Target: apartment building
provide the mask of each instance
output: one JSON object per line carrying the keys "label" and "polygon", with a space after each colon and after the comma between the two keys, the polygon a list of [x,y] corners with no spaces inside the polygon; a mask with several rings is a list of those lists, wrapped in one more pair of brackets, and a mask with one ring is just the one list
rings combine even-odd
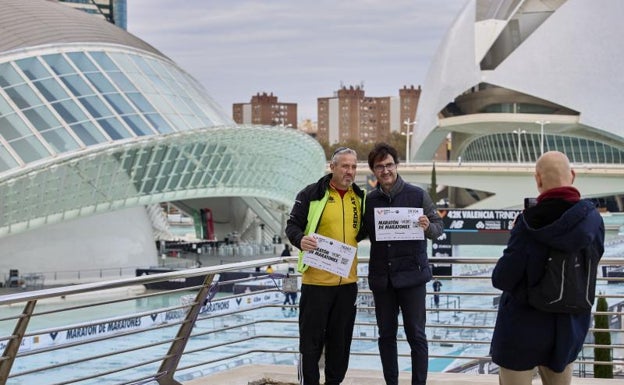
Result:
{"label": "apartment building", "polygon": [[398,96],[373,97],[367,96],[362,85],[350,86],[343,86],[331,97],[321,97],[317,99],[317,139],[331,144],[353,140],[367,143],[386,140],[391,132],[404,132],[407,126],[406,121],[412,122],[414,121],[422,87],[405,86],[399,90]]}

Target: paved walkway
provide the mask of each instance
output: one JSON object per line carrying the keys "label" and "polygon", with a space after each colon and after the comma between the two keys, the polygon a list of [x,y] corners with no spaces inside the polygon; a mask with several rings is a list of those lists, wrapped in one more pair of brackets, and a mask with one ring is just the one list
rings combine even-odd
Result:
{"label": "paved walkway", "polygon": [[[248,385],[256,380],[255,384],[260,384],[259,380],[270,380],[286,385],[297,384],[297,375],[295,366],[273,365],[249,365],[235,368],[226,372],[222,372],[187,382],[183,385],[208,385],[216,384],[239,385]],[[477,384],[488,385],[498,385],[498,376],[481,374],[429,373],[427,385],[473,385]],[[355,369],[357,370],[349,370],[342,385],[376,385],[383,384],[383,377],[381,371]],[[622,379],[609,380],[605,379],[581,378],[573,378],[572,385],[622,385]],[[401,371],[399,385],[410,385],[411,373]],[[532,385],[541,385],[540,379],[535,379]]]}

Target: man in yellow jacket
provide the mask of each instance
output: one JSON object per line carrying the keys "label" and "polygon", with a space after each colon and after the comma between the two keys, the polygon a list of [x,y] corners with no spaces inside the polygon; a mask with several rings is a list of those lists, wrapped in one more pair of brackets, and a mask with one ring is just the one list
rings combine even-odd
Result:
{"label": "man in yellow jacket", "polygon": [[331,173],[305,188],[298,193],[287,224],[286,233],[292,245],[300,248],[298,268],[302,275],[299,323],[300,342],[299,379],[301,385],[320,385],[319,361],[325,347],[325,385],[338,385],[343,381],[348,367],[350,348],[356,312],[357,280],[357,255],[347,278],[303,263],[303,253],[318,248],[317,240],[311,234],[315,233],[357,247],[356,237],[361,225],[365,192],[354,184],[357,166],[357,153],[352,149],[341,147],[333,154],[330,165]]}

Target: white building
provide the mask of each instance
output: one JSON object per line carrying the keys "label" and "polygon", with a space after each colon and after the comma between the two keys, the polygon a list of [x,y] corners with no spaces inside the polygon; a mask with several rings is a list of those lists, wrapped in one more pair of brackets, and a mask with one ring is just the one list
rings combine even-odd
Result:
{"label": "white building", "polygon": [[158,264],[154,233],[162,230],[158,210],[152,210],[162,202],[173,202],[196,220],[198,234],[205,224],[200,221],[202,209],[210,209],[217,239],[235,230],[239,232],[241,240],[256,239],[260,226],[268,244],[274,234],[282,235],[286,216],[296,194],[302,187],[323,175],[326,160],[321,146],[304,133],[277,127],[236,125],[195,79],[152,46],[105,20],[52,1],[38,0],[0,0],[0,24],[5,32],[0,37],[0,233],[0,273],[15,269],[25,272],[73,271],[152,266]]}
{"label": "white building", "polygon": [[[624,51],[619,49],[624,28],[621,19],[624,14],[624,2],[616,1],[569,0],[542,1],[538,0],[520,0],[498,1],[474,0],[468,2],[447,33],[432,62],[423,90],[411,144],[411,160],[431,161],[437,148],[450,133],[452,140],[451,161],[476,162],[532,163],[545,151],[556,150],[564,152],[574,164],[610,164],[621,165],[624,161],[624,127],[619,109],[624,102],[624,82],[621,65],[624,61]],[[624,191],[613,191],[618,196]],[[616,199],[621,210],[621,199]]]}

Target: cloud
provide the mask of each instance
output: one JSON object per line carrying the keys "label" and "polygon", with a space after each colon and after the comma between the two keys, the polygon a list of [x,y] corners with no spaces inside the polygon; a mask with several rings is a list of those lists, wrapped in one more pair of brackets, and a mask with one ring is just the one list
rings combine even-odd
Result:
{"label": "cloud", "polygon": [[467,0],[351,0],[347,2],[331,0],[243,0],[189,0],[174,2],[167,0],[130,0],[128,4],[128,29],[167,55],[202,83],[212,97],[227,111],[231,111],[231,103],[248,102],[256,92],[273,92],[281,101],[299,103],[299,119],[316,118],[316,98],[332,95],[341,85],[364,83],[367,96],[396,96],[403,85],[422,85],[430,59],[446,30]]}

